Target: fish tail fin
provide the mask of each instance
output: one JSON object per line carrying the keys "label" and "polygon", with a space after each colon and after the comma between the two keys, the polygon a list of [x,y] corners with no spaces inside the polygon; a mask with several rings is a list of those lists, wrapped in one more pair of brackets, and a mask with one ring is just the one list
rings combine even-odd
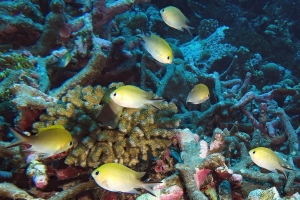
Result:
{"label": "fish tail fin", "polygon": [[142,184],[142,188],[144,189],[150,194],[156,197],[157,197],[155,194],[154,190],[152,188],[161,184],[163,182],[145,182]]}
{"label": "fish tail fin", "polygon": [[15,129],[10,127],[10,129],[16,139],[16,140],[7,146],[5,147],[8,148],[13,147],[21,144],[26,142],[27,141],[27,137],[29,137],[24,135],[19,131],[18,131]]}
{"label": "fish tail fin", "polygon": [[193,36],[191,32],[190,33],[190,29],[194,29],[195,28],[187,25],[186,28],[186,30],[191,34],[189,35]]}
{"label": "fish tail fin", "polygon": [[164,101],[166,100],[162,99],[152,99],[154,100],[150,100],[150,104],[157,109],[160,110],[160,104]]}

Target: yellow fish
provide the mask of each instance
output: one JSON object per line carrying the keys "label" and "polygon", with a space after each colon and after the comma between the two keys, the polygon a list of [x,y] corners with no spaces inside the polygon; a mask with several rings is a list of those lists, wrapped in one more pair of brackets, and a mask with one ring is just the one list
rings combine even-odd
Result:
{"label": "yellow fish", "polygon": [[108,89],[107,91],[102,98],[100,104],[103,104],[103,106],[98,115],[96,118],[99,123],[103,126],[107,127],[110,129],[115,129],[117,126],[120,119],[122,113],[123,107],[116,104],[112,99],[111,101],[110,94],[117,88],[115,87]]}
{"label": "yellow fish", "polygon": [[144,34],[140,35],[144,42],[142,42],[143,47],[153,56],[153,58],[162,63],[168,64],[172,63],[173,57],[172,49],[171,48],[169,44],[163,39],[151,33],[150,37],[147,36],[143,33]]}
{"label": "yellow fish", "polygon": [[73,146],[72,137],[69,131],[68,131],[61,125],[54,125],[52,126],[38,129],[38,133],[35,135],[31,136],[27,136],[21,133],[16,130],[11,128],[12,133],[13,133],[17,140],[5,147],[7,148],[15,146],[22,144],[27,144],[31,145],[31,147],[25,150],[35,152],[42,155],[42,159],[43,158],[51,157],[53,155],[58,154],[65,151],[69,149]]}
{"label": "yellow fish", "polygon": [[139,180],[145,175],[145,172],[136,172],[125,166],[121,164],[113,163],[107,163],[94,170],[91,175],[99,186],[107,190],[114,192],[122,192],[127,193],[140,194],[140,192],[134,189],[137,188],[142,188],[146,190],[151,194],[155,196],[154,191],[151,189],[152,187],[160,184],[160,182],[153,183],[145,183]]}
{"label": "yellow fish", "polygon": [[279,157],[275,152],[268,148],[262,147],[258,147],[249,151],[250,156],[253,162],[260,167],[264,168],[270,171],[277,173],[276,169],[284,173],[285,178],[287,178],[285,171],[293,170],[292,169],[292,167],[286,162]]}
{"label": "yellow fish", "polygon": [[187,98],[186,102],[191,102],[193,104],[198,104],[202,103],[208,99],[209,99],[209,94],[210,96],[209,90],[207,86],[203,84],[199,84],[195,86],[194,87],[190,92]]}
{"label": "yellow fish", "polygon": [[153,97],[153,93],[144,91],[139,88],[135,86],[129,85],[125,85],[127,86],[122,86],[113,91],[110,95],[111,99],[117,104],[120,106],[128,108],[141,108],[145,109],[150,107],[146,105],[151,105],[156,108],[159,109],[159,104],[165,100],[159,99],[152,99]]}
{"label": "yellow fish", "polygon": [[161,9],[160,11],[163,21],[169,26],[178,30],[183,31],[183,29],[185,29],[192,35],[189,29],[194,29],[186,24],[190,22],[178,8],[172,6],[168,6],[168,7]]}

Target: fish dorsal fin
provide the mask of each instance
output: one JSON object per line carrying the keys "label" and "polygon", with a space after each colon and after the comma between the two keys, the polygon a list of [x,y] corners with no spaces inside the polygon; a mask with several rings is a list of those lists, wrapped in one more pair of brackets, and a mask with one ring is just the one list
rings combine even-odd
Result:
{"label": "fish dorsal fin", "polygon": [[184,21],[187,23],[190,23],[190,20],[185,17]]}
{"label": "fish dorsal fin", "polygon": [[279,154],[281,153],[275,152],[276,156],[277,154],[279,164],[285,169],[289,170],[293,170],[293,168],[291,164],[285,159]]}
{"label": "fish dorsal fin", "polygon": [[41,131],[42,131],[54,129],[64,129],[65,130],[64,126],[57,124],[55,125],[53,125],[48,127],[42,128],[38,128],[37,130],[39,134]]}
{"label": "fish dorsal fin", "polygon": [[155,38],[157,36],[151,32],[150,33],[149,39],[150,38]]}
{"label": "fish dorsal fin", "polygon": [[152,98],[154,95],[154,93],[145,91],[142,95],[143,98],[148,99],[152,99]]}
{"label": "fish dorsal fin", "polygon": [[146,172],[136,172],[136,175],[137,179],[141,179],[144,175],[145,177]]}
{"label": "fish dorsal fin", "polygon": [[159,48],[154,48],[154,50],[158,55],[162,56],[162,54],[160,52]]}
{"label": "fish dorsal fin", "polygon": [[286,161],[282,159],[280,159],[279,163],[284,169],[289,170],[294,170],[292,166],[292,165],[289,164],[288,161]]}

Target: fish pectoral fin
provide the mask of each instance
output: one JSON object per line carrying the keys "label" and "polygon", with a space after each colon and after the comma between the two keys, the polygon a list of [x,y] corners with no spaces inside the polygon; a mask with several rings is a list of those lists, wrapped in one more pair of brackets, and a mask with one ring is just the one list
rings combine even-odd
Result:
{"label": "fish pectoral fin", "polygon": [[155,48],[154,50],[157,54],[161,56],[161,54],[158,48]]}
{"label": "fish pectoral fin", "polygon": [[[105,181],[100,182],[101,187],[102,187],[108,190],[113,191],[109,184],[107,180],[103,180]],[[114,191],[115,191],[115,190],[114,189]]]}
{"label": "fish pectoral fin", "polygon": [[132,189],[126,192],[129,193],[136,194],[140,194],[142,192],[140,192],[133,188],[134,189]]}

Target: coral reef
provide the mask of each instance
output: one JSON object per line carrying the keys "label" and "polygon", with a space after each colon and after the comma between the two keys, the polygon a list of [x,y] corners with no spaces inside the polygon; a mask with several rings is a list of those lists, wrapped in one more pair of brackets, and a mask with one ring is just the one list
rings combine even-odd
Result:
{"label": "coral reef", "polygon": [[[300,175],[299,141],[300,125],[299,115],[300,89],[299,84],[300,44],[299,1],[260,1],[203,1],[189,0],[185,1],[131,0],[54,0],[48,1],[36,0],[13,1],[0,1],[0,147],[0,196],[6,199],[159,199],[163,200],[210,199],[299,199],[300,188],[298,184]],[[148,194],[130,194],[108,191],[97,186],[89,174],[102,164],[110,162],[120,163],[139,172],[147,172],[142,181],[163,182],[153,189],[158,198]],[[8,127],[13,127],[29,135],[36,135],[36,129],[50,126],[56,124],[62,125],[73,135],[73,149],[41,160],[32,152],[25,151],[26,145],[5,148],[13,139]],[[150,107],[145,109],[119,108],[114,127],[107,127],[99,122],[98,114],[105,105],[103,94],[123,85],[134,85],[155,94],[154,98],[164,98],[158,108]],[[294,169],[287,172],[287,178],[281,173],[259,171],[249,155],[249,150],[257,147],[267,147],[274,151]],[[142,46],[139,34],[150,31],[167,41],[172,49],[174,58],[172,64],[163,64],[154,59]],[[190,21],[189,25],[198,29],[191,30],[192,35],[169,27],[161,18],[160,9],[171,5],[178,7]],[[189,91],[198,83],[208,85],[210,96],[208,100],[195,106],[185,101]],[[155,46],[157,52],[162,50]]]}
{"label": "coral reef", "polygon": [[[61,101],[65,104],[60,104],[47,108],[47,114],[42,114],[40,117],[41,122],[35,122],[32,127],[39,128],[55,124],[59,124],[63,125],[70,130],[73,135],[76,139],[75,143],[75,147],[65,161],[66,164],[84,167],[88,166],[94,168],[104,163],[113,162],[119,162],[133,167],[139,163],[139,158],[145,161],[149,159],[148,154],[157,157],[159,151],[167,148],[172,144],[172,140],[176,132],[175,128],[179,126],[180,120],[173,115],[177,112],[177,108],[174,103],[169,103],[165,102],[161,104],[160,109],[150,108],[143,110],[124,108],[117,130],[102,129],[95,120],[97,113],[100,109],[99,103],[106,89],[99,86],[91,87],[92,86],[83,87],[77,86],[73,89],[68,91],[66,95],[61,97]],[[113,87],[115,84],[111,84]]]}

